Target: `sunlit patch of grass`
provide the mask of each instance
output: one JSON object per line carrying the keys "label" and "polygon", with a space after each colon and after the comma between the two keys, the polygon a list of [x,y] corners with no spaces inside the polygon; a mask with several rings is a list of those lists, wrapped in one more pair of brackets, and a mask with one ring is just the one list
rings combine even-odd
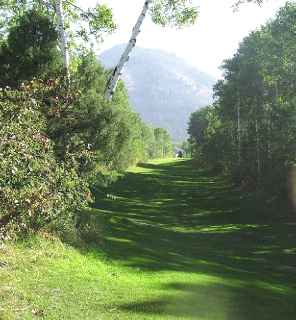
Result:
{"label": "sunlit patch of grass", "polygon": [[293,248],[288,248],[283,250],[284,253],[291,254],[296,254],[296,248],[295,247]]}
{"label": "sunlit patch of grass", "polygon": [[262,228],[263,226],[264,225],[254,224],[230,224],[226,225],[213,225],[197,230],[200,232],[204,232],[223,233],[236,232],[243,229]]}
{"label": "sunlit patch of grass", "polygon": [[113,241],[125,243],[132,243],[133,241],[126,239],[123,238],[119,239],[121,238],[110,237],[106,237],[105,240],[109,241]]}
{"label": "sunlit patch of grass", "polygon": [[[8,263],[0,269],[0,320],[33,319],[39,318],[66,320],[86,319],[95,320],[133,319],[166,320],[194,319],[225,320],[264,320],[295,320],[296,278],[295,264],[296,242],[296,227],[293,221],[282,217],[274,219],[269,213],[270,207],[253,193],[244,194],[231,186],[227,181],[215,176],[208,170],[193,167],[191,160],[181,159],[157,160],[132,168],[104,193],[116,195],[116,200],[97,195],[93,208],[85,216],[92,232],[86,237],[88,242],[72,247],[57,241],[53,242],[38,238],[6,246],[0,253],[0,261]],[[279,206],[273,210],[283,210]],[[99,241],[96,233],[100,233]]]}

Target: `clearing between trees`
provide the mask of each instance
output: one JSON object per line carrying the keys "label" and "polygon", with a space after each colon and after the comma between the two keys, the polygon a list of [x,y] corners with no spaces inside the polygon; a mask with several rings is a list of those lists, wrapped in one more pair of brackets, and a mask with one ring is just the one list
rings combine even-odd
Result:
{"label": "clearing between trees", "polygon": [[296,230],[295,217],[286,204],[269,202],[254,192],[243,192],[231,186],[228,181],[215,175],[206,169],[196,168],[189,159],[169,159],[152,161],[132,168],[105,192],[110,196],[105,197],[100,193],[96,194],[96,200],[87,216],[88,226],[84,237],[85,243],[64,244],[53,237],[39,237],[0,248],[0,319],[35,319],[40,316],[49,319],[171,319],[252,320],[277,319],[294,320],[296,312]]}

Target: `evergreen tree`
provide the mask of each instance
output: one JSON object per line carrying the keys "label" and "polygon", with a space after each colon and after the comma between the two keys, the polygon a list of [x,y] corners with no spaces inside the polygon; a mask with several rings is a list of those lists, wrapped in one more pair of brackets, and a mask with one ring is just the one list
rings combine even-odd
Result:
{"label": "evergreen tree", "polygon": [[41,78],[45,80],[49,78],[60,76],[62,70],[59,56],[60,54],[57,48],[57,43],[58,35],[54,26],[49,16],[44,14],[39,10],[32,9],[16,17],[14,26],[9,29],[9,33],[7,39],[1,43],[0,50],[0,86],[10,86],[17,87],[20,81],[35,78]]}

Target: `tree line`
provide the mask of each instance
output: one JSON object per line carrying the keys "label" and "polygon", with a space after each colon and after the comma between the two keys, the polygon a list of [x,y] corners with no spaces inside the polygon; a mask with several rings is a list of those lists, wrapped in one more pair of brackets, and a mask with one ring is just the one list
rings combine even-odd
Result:
{"label": "tree line", "polygon": [[[59,44],[59,33],[51,11],[43,7],[45,2],[1,1],[0,8],[2,13],[0,45],[0,206],[0,242],[31,230],[38,230],[50,225],[54,226],[57,221],[73,221],[92,202],[91,187],[100,188],[115,180],[118,173],[125,171],[128,166],[152,158],[169,156],[172,152],[172,145],[167,131],[159,127],[151,127],[144,124],[140,116],[134,112],[128,101],[128,94],[123,82],[119,82],[111,100],[106,100],[106,90],[111,71],[105,70],[100,64],[91,46],[84,46],[71,40],[71,56],[70,63],[71,85],[66,81]],[[114,21],[109,17],[110,10],[103,6],[102,10],[106,9],[107,17],[103,22],[110,25],[106,30],[107,34],[114,27]]]}
{"label": "tree line", "polygon": [[[139,115],[135,114],[128,102],[127,90],[116,74],[116,88],[111,89],[112,100],[106,98],[107,89],[114,70],[105,70],[98,62],[93,49],[93,41],[99,43],[117,28],[112,10],[105,5],[96,4],[93,8],[83,10],[76,5],[75,1],[51,0],[0,0],[0,7],[0,196],[0,241],[16,236],[20,233],[42,228],[61,219],[72,221],[78,213],[83,211],[91,200],[90,187],[102,186],[115,179],[117,173],[123,171],[131,164],[139,162],[151,157],[163,157],[172,151],[168,133],[162,128],[152,128],[145,125]],[[192,4],[192,0],[145,0],[141,20],[147,12],[154,23],[159,25],[180,28],[194,24],[198,15],[198,8]],[[134,32],[138,33],[141,24],[137,22]],[[128,54],[123,53],[125,64],[128,58]]]}
{"label": "tree line", "polygon": [[291,182],[291,173],[295,167],[296,145],[296,84],[295,80],[296,68],[296,39],[295,32],[296,4],[287,2],[284,7],[280,8],[275,17],[259,29],[252,32],[244,38],[236,52],[231,59],[224,60],[221,67],[223,71],[223,78],[214,85],[214,91],[215,103],[211,106],[207,106],[191,114],[188,126],[189,140],[193,153],[200,163],[210,166],[221,172],[226,173],[238,183],[244,183],[264,187],[268,190],[274,192],[286,193]]}

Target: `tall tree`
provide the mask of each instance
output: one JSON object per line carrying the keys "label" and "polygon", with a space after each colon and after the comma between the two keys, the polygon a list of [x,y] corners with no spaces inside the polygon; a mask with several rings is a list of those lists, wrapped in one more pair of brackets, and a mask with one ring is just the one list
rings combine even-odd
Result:
{"label": "tall tree", "polygon": [[[274,20],[269,21],[264,27],[251,33],[244,38],[232,59],[225,60],[222,66],[224,79],[219,81],[214,87],[216,97],[218,98],[213,110],[207,117],[208,123],[205,132],[205,139],[198,145],[203,160],[212,154],[210,164],[215,166],[220,165],[221,169],[229,174],[234,178],[240,178],[242,182],[247,182],[257,185],[268,186],[268,190],[279,192],[288,185],[291,172],[295,166],[296,146],[295,140],[296,132],[295,86],[296,58],[294,47],[296,46],[295,27],[296,7],[295,3],[288,3],[279,10]],[[191,120],[190,137],[191,141],[195,142],[194,138],[197,130]],[[216,151],[212,152],[215,141],[220,141],[216,146]]]}
{"label": "tall tree", "polygon": [[62,60],[64,67],[67,85],[70,85],[70,80],[69,59],[69,52],[68,45],[67,34],[65,30],[64,17],[63,11],[62,0],[56,0],[55,3],[57,20],[58,28],[60,36],[60,41],[61,45],[60,45],[62,56]]}
{"label": "tall tree", "polygon": [[58,36],[54,24],[48,15],[43,13],[40,9],[31,9],[33,10],[27,11],[15,18],[14,25],[9,29],[9,33],[6,40],[0,44],[0,86],[11,86],[16,87],[19,81],[23,81],[34,77],[39,78],[46,79],[60,76],[62,69],[59,50],[57,48],[57,42]]}
{"label": "tall tree", "polygon": [[[34,9],[40,9],[45,13],[49,14],[52,18],[54,23],[57,23],[59,27],[59,46],[62,54],[61,55],[65,71],[65,77],[68,83],[70,81],[69,66],[69,42],[77,37],[92,44],[92,39],[95,39],[98,43],[102,41],[104,36],[112,33],[117,27],[113,19],[113,11],[105,5],[96,4],[94,7],[83,10],[75,4],[75,0],[71,1],[67,1],[57,0],[53,1],[49,0],[37,0],[33,1],[29,0],[0,0],[0,29],[2,32],[2,41],[5,40],[11,26],[13,26],[17,17],[24,12]],[[66,32],[66,28],[72,31],[70,32]]]}

